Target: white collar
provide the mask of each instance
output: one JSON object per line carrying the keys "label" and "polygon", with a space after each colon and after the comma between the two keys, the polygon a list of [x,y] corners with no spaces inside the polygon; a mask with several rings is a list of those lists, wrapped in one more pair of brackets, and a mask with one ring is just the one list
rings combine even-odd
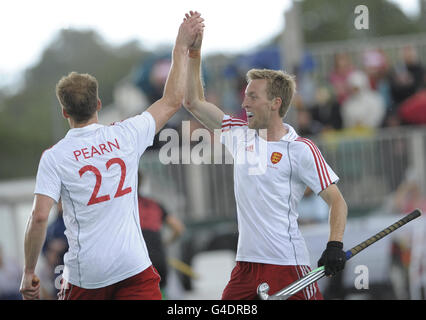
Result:
{"label": "white collar", "polygon": [[284,125],[288,130],[287,134],[283,136],[280,140],[287,141],[293,141],[299,137],[299,136],[296,132],[294,128],[290,125],[289,124],[283,123]]}
{"label": "white collar", "polygon": [[80,136],[86,134],[86,133],[94,131],[101,127],[103,127],[104,126],[98,123],[94,123],[80,128],[73,128],[68,131],[66,135],[66,137],[71,137]]}

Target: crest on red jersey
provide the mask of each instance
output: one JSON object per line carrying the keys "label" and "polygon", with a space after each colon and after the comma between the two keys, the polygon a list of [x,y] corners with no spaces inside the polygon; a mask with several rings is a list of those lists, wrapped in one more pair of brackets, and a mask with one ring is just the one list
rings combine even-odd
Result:
{"label": "crest on red jersey", "polygon": [[271,161],[273,164],[277,164],[281,159],[282,158],[282,154],[278,152],[273,152],[271,156]]}

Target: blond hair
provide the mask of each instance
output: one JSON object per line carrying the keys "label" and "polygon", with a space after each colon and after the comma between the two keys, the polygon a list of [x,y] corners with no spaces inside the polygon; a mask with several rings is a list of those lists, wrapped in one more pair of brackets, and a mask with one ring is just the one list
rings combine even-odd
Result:
{"label": "blond hair", "polygon": [[252,80],[263,79],[267,80],[266,92],[269,100],[271,100],[277,97],[281,98],[282,102],[280,107],[279,112],[280,117],[284,117],[287,112],[289,108],[294,95],[296,91],[296,84],[294,76],[284,72],[280,70],[260,69],[252,69],[247,72],[246,78],[248,82]]}
{"label": "blond hair", "polygon": [[83,123],[89,120],[96,111],[98,98],[98,83],[95,77],[88,74],[80,74],[76,72],[73,72],[61,78],[56,86],[56,95],[60,103],[68,114],[78,123]]}

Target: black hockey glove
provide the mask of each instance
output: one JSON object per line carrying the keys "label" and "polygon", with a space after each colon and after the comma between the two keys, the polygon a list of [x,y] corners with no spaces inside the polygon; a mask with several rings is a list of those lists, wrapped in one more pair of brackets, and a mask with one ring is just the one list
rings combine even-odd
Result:
{"label": "black hockey glove", "polygon": [[343,243],[338,241],[329,241],[326,248],[322,254],[321,258],[318,261],[318,267],[323,266],[325,267],[325,275],[328,276],[332,275],[333,276],[338,272],[344,269],[346,261],[346,255],[343,250]]}

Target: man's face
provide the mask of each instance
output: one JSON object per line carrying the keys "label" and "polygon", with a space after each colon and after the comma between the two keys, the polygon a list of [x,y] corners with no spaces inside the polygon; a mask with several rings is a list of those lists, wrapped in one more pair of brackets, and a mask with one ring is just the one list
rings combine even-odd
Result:
{"label": "man's face", "polygon": [[242,107],[246,110],[248,123],[248,127],[251,129],[266,129],[269,125],[272,113],[271,106],[272,108],[272,101],[268,99],[266,90],[267,84],[267,80],[263,79],[258,79],[254,80],[251,80],[246,88],[245,92],[245,96],[242,105]]}

